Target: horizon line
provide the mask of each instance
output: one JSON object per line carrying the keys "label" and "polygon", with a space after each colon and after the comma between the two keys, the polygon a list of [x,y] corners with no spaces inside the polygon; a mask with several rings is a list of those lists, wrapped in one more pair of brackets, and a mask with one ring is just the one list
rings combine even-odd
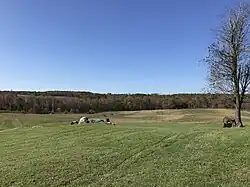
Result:
{"label": "horizon line", "polygon": [[41,90],[29,89],[31,90],[23,89],[19,89],[21,90],[15,89],[0,89],[0,92],[40,92],[44,93],[49,92],[77,92],[97,94],[101,94],[122,95],[158,95],[179,95],[204,94],[229,94],[227,93],[220,93],[206,92],[202,91],[198,92],[185,92],[167,93],[159,93],[153,92],[149,93],[145,92],[98,92],[87,90],[70,90],[64,89],[66,90],[54,89],[50,89],[46,90],[46,89]]}

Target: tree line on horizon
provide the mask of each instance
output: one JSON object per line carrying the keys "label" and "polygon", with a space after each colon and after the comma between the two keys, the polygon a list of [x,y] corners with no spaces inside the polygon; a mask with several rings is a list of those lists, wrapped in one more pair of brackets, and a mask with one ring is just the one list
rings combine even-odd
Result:
{"label": "tree line on horizon", "polygon": [[[171,95],[149,94],[103,94],[87,92],[61,91],[35,92],[27,91],[0,91],[0,111],[5,112],[17,112],[41,114],[47,114],[52,112],[59,113],[93,113],[109,111],[126,111],[145,110],[168,109],[184,109],[207,108],[235,108],[235,103],[233,100],[233,95],[227,94],[175,94]],[[242,109],[246,110],[250,109],[250,95],[246,95],[246,99]]]}

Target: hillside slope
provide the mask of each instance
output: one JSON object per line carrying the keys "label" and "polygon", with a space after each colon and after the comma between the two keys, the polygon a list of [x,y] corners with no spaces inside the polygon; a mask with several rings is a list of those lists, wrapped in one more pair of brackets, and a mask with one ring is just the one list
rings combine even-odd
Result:
{"label": "hillside slope", "polygon": [[[115,120],[123,122],[115,126],[103,125],[78,125],[70,126],[67,120],[76,119],[78,115],[36,115],[23,117],[19,114],[18,119],[24,125],[11,130],[5,130],[0,132],[1,137],[0,142],[0,186],[70,186],[74,187],[79,186],[112,186],[116,187],[123,186],[202,186],[206,185],[213,186],[250,186],[250,156],[250,141],[247,112],[243,114],[247,128],[222,129],[220,121],[221,116],[228,115],[234,112],[227,110],[175,110],[171,111],[152,111],[126,112],[98,114],[100,118],[105,115],[110,116]],[[2,114],[1,118],[10,119],[12,114]],[[153,118],[157,113],[163,121]]]}
{"label": "hillside slope", "polygon": [[[79,120],[83,116],[98,118],[110,118],[114,122],[118,124],[151,124],[149,123],[158,124],[165,124],[171,122],[181,123],[202,124],[207,123],[211,124],[222,125],[222,120],[224,116],[229,116],[234,117],[234,110],[224,109],[181,109],[179,110],[155,110],[133,111],[109,112],[105,112],[93,114],[55,114],[51,115],[47,114],[31,114],[9,113],[0,113],[0,130],[10,128],[14,128],[29,127],[41,124],[44,126],[49,126],[54,124],[54,123],[66,125],[70,123],[70,121],[75,120]],[[243,111],[242,114],[243,121],[247,123],[250,122],[250,112],[246,111]]]}

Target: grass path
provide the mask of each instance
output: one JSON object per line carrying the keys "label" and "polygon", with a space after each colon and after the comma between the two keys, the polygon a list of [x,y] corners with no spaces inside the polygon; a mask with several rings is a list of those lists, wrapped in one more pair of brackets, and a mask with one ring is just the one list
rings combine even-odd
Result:
{"label": "grass path", "polygon": [[250,130],[212,128],[204,126],[200,128],[191,125],[175,126],[170,126],[171,132],[167,126],[165,129],[161,126],[134,128],[124,125],[122,127],[98,126],[63,126],[43,128],[26,128],[15,131],[6,131],[3,135],[0,141],[0,173],[1,177],[0,182],[1,186],[88,186],[92,187],[97,186],[188,186],[203,186],[206,182],[210,186],[248,186],[249,169],[250,140],[248,134]]}

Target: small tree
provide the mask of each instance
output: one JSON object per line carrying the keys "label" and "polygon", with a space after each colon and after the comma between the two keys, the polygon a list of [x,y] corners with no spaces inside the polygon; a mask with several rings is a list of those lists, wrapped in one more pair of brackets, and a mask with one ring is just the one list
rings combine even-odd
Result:
{"label": "small tree", "polygon": [[230,94],[233,96],[233,100],[235,104],[235,117],[236,123],[238,127],[243,127],[241,116],[241,110],[245,95],[248,91],[248,87],[250,83],[250,62],[249,57],[250,43],[249,36],[250,32],[249,28],[250,18],[250,8],[249,4],[244,3],[240,3],[236,9],[230,9],[227,15],[228,19],[224,20],[216,36],[216,42],[210,45],[208,55],[204,60],[208,66],[208,78],[209,86],[213,91],[217,91]]}

